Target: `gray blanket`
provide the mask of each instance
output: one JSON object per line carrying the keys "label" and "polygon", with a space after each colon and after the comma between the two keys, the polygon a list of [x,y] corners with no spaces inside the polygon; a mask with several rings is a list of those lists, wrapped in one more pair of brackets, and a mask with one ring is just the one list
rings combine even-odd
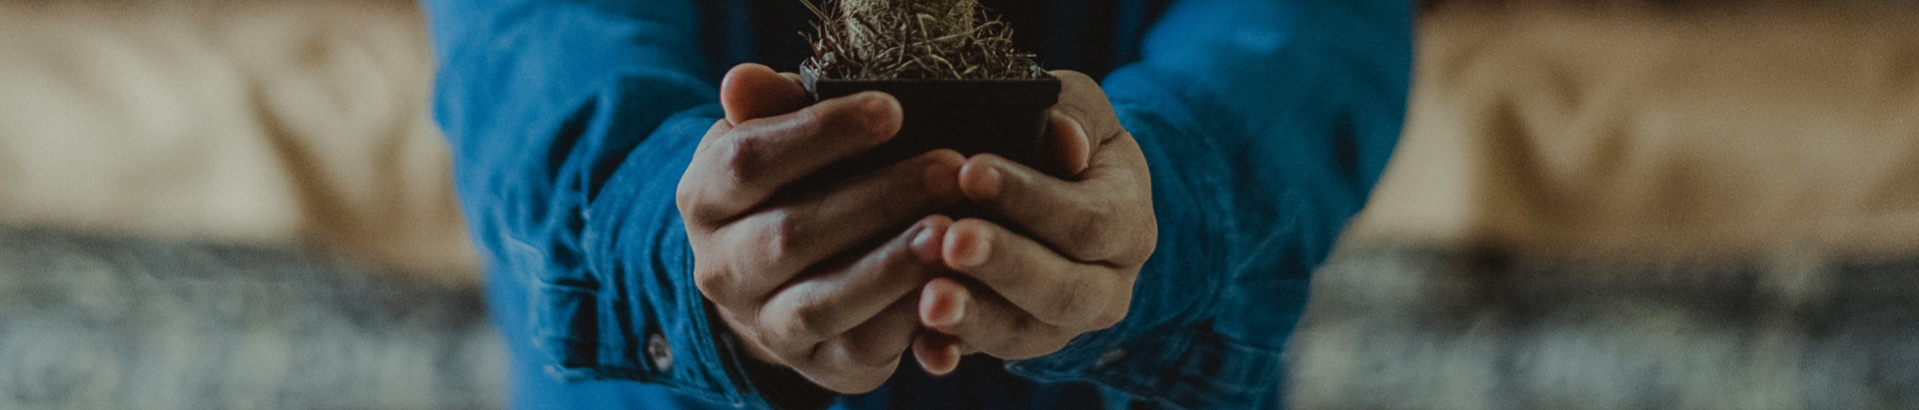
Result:
{"label": "gray blanket", "polygon": [[1768,256],[1756,261],[1682,261],[1656,266],[1622,266],[1597,262],[1532,259],[1481,251],[1377,246],[1341,249],[1315,279],[1313,297],[1292,348],[1290,399],[1296,409],[1919,409],[1919,260],[1829,260],[1814,254]]}
{"label": "gray blanket", "polygon": [[0,409],[480,409],[501,407],[504,383],[504,351],[486,317],[479,291],[394,281],[316,254],[285,250],[136,239],[90,237],[49,230],[0,230]]}

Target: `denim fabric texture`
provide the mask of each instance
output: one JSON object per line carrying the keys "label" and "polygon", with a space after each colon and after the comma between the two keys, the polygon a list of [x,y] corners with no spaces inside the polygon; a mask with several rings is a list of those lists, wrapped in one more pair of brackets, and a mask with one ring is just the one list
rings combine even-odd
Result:
{"label": "denim fabric texture", "polygon": [[[1051,69],[1079,69],[1101,77],[1122,121],[1140,142],[1150,164],[1160,229],[1159,248],[1140,275],[1129,316],[1115,327],[1081,336],[1055,355],[1004,364],[985,357],[969,357],[957,375],[931,379],[908,363],[879,391],[840,399],[836,408],[1278,408],[1285,344],[1304,304],[1309,273],[1324,260],[1339,230],[1362,206],[1396,142],[1403,116],[1411,64],[1412,4],[1403,0],[1190,0],[1177,2],[1131,1],[984,2],[1007,15]],[[453,146],[458,192],[489,273],[489,298],[510,349],[514,408],[717,408],[769,406],[742,372],[744,360],[692,282],[693,257],[673,200],[676,186],[701,135],[719,118],[716,79],[733,62],[760,61],[789,70],[807,47],[791,27],[805,27],[805,13],[782,12],[778,1],[426,0],[438,61],[435,114]]]}

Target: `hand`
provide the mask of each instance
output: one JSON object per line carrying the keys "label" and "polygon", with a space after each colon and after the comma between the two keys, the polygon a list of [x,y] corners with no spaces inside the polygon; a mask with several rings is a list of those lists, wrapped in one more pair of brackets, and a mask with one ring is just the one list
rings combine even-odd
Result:
{"label": "hand", "polygon": [[959,174],[959,187],[967,199],[1011,226],[980,219],[959,220],[946,230],[940,259],[967,281],[944,277],[931,280],[920,292],[918,314],[921,324],[934,331],[921,333],[913,345],[915,356],[930,373],[943,374],[954,370],[961,355],[980,352],[1008,360],[1038,357],[1056,352],[1080,334],[1113,326],[1126,316],[1136,275],[1156,247],[1157,231],[1148,169],[1141,147],[1119,123],[1109,101],[1094,80],[1077,72],[1055,71],[1064,84],[1060,102],[1053,108],[1050,129],[1059,147],[1065,178],[1056,177],[992,154],[978,155],[967,160]]}
{"label": "hand", "polygon": [[918,288],[943,270],[938,240],[945,236],[951,219],[931,214],[963,201],[957,185],[964,157],[951,149],[934,151],[814,192],[794,192],[784,189],[824,166],[892,139],[903,122],[899,102],[883,93],[865,93],[810,104],[796,76],[778,74],[762,65],[742,65],[729,71],[720,91],[727,118],[715,124],[701,141],[677,190],[677,204],[686,224],[695,259],[696,284],[754,359],[793,369],[815,384],[842,393],[864,392],[878,387],[891,375],[919,329],[915,310]]}

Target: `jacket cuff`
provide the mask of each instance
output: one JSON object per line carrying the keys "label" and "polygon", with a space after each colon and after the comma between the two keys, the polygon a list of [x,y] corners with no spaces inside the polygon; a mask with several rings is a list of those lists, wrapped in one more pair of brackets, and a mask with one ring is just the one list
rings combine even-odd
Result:
{"label": "jacket cuff", "polygon": [[1008,363],[1008,369],[1022,376],[1048,382],[1086,380],[1123,393],[1128,399],[1156,401],[1171,408],[1184,409],[1230,409],[1279,408],[1279,396],[1284,368],[1281,351],[1237,342],[1203,327],[1189,327],[1172,331],[1152,332],[1131,340],[1113,341],[1106,350],[1066,350],[1044,358]]}
{"label": "jacket cuff", "polygon": [[[666,120],[616,167],[594,195],[582,219],[582,245],[594,288],[548,286],[538,295],[535,309],[546,309],[540,320],[554,333],[541,335],[542,346],[553,356],[548,372],[570,380],[619,379],[662,385],[684,395],[738,407],[771,408],[745,376],[744,359],[727,341],[731,336],[723,323],[716,320],[693,281],[693,256],[674,201],[677,184],[702,136],[722,114],[715,104],[684,111]],[[614,123],[630,116],[617,105],[602,117]],[[631,131],[612,125],[603,131],[613,135]]]}
{"label": "jacket cuff", "polygon": [[1088,380],[1120,392],[1130,399],[1155,401],[1178,408],[1271,408],[1277,404],[1282,349],[1236,342],[1214,330],[1216,309],[1227,292],[1222,288],[1240,267],[1228,264],[1251,247],[1233,244],[1229,209],[1233,209],[1232,179],[1219,177],[1233,174],[1225,154],[1232,151],[1205,137],[1214,131],[1179,104],[1164,103],[1179,100],[1141,70],[1122,70],[1109,79],[1106,89],[1123,124],[1139,142],[1153,168],[1153,196],[1161,228],[1157,251],[1142,269],[1134,288],[1132,308],[1124,321],[1109,329],[1083,335],[1055,354],[1007,364],[1010,371],[1040,381]]}

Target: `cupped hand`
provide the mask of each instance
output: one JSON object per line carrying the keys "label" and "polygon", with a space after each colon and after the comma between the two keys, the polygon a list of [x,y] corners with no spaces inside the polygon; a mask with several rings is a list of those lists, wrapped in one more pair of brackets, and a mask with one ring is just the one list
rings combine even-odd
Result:
{"label": "cupped hand", "polygon": [[912,345],[916,357],[927,371],[940,375],[954,370],[961,355],[979,352],[1011,361],[1053,354],[1081,334],[1114,326],[1127,315],[1136,276],[1156,247],[1157,227],[1152,203],[1150,177],[1142,149],[1118,121],[1109,101],[1094,80],[1078,72],[1054,71],[1063,83],[1060,102],[1053,108],[1050,129],[1058,147],[1062,169],[1052,175],[989,153],[968,158],[958,175],[958,186],[967,199],[999,222],[973,218],[957,221],[945,231],[940,260],[961,278],[934,278],[922,288],[917,312],[921,324],[934,332],[923,332]]}
{"label": "cupped hand", "polygon": [[812,382],[835,392],[854,393],[875,389],[891,375],[920,328],[916,313],[917,290],[944,269],[939,245],[952,221],[934,213],[964,200],[958,186],[965,157],[951,150],[933,151],[823,189],[804,192],[786,189],[820,168],[893,139],[904,119],[898,101],[882,93],[865,93],[812,104],[794,76],[751,64],[734,68],[723,81],[721,95],[727,118],[716,123],[702,139],[678,188],[677,203],[686,224],[695,259],[695,275],[698,287],[754,359],[791,368]]}

